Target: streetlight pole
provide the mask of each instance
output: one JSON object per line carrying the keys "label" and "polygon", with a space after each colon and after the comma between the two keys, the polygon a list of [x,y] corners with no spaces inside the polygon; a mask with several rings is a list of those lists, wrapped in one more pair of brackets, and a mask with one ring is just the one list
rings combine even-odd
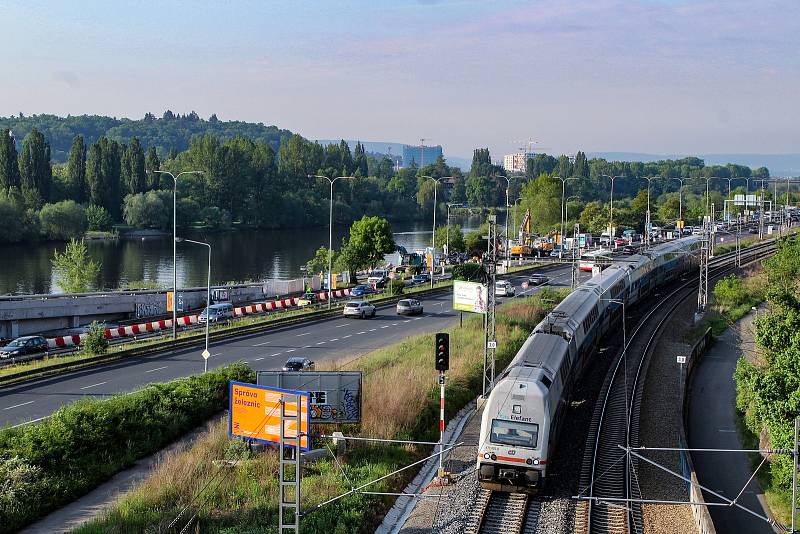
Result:
{"label": "streetlight pole", "polygon": [[506,269],[508,269],[510,256],[509,251],[508,221],[509,199],[509,194],[510,184],[511,178],[505,176],[501,176],[501,178],[505,179],[507,183],[507,186],[505,191],[506,195],[506,203],[505,226],[505,241],[504,252]]}
{"label": "streetlight pole", "polygon": [[648,181],[647,196],[647,206],[645,226],[645,248],[649,249],[651,237],[651,220],[650,201],[650,197],[651,183],[654,177],[641,177]]}
{"label": "streetlight pole", "polygon": [[[682,222],[683,221],[682,216],[682,191],[684,186],[684,182],[685,178],[677,178],[673,177],[672,179],[680,182],[679,195],[679,216],[678,220]],[[681,236],[683,233],[683,229],[682,225],[680,229],[681,231]]]}
{"label": "streetlight pole", "polygon": [[430,277],[431,288],[433,288],[434,270],[435,248],[436,213],[437,209],[437,194],[438,188],[441,178],[438,179],[431,176],[421,175],[419,176],[422,178],[430,179],[434,181],[434,194],[433,217],[432,247],[431,250]]}
{"label": "streetlight pole", "polygon": [[514,236],[516,240],[518,236],[517,232],[519,230],[516,224],[516,213],[517,205],[520,200],[522,200],[522,197],[518,197],[513,204],[513,226],[512,230],[514,231]]}
{"label": "streetlight pole", "polygon": [[[565,211],[564,206],[565,191],[565,187],[566,181],[578,179],[575,177],[570,177],[564,178],[557,176],[553,177],[562,181],[561,209],[560,231],[560,239],[561,241],[559,251],[559,259],[563,259],[563,250],[565,245],[564,232]],[[613,201],[613,195],[612,197],[612,203]]]}
{"label": "streetlight pole", "polygon": [[328,260],[327,287],[327,307],[330,311],[332,304],[332,229],[333,201],[333,185],[338,179],[345,178],[354,178],[351,176],[339,176],[332,178],[322,175],[312,175],[311,177],[326,179],[330,185],[329,221],[329,237]]}
{"label": "streetlight pole", "polygon": [[[209,243],[176,237],[173,241],[177,242],[185,242],[208,247],[207,293],[207,304],[206,309],[207,311],[211,305],[210,296],[211,272],[211,244]],[[210,357],[209,344],[210,312],[206,311],[205,339],[205,349],[203,353],[204,363],[204,373],[207,372],[208,362],[208,358]]]}
{"label": "streetlight pole", "polygon": [[620,178],[626,175],[622,175],[612,176],[603,174],[601,177],[605,177],[611,179],[610,202],[610,208],[609,231],[609,247],[612,236],[613,230],[613,201],[614,181],[616,178]]}
{"label": "streetlight pole", "polygon": [[173,283],[172,306],[173,315],[172,322],[172,339],[177,340],[177,264],[176,259],[177,255],[176,242],[177,244],[176,225],[176,208],[177,188],[178,178],[185,174],[203,174],[203,171],[184,171],[178,174],[177,176],[168,171],[156,170],[151,171],[155,173],[166,174],[172,177],[174,183],[173,194]]}

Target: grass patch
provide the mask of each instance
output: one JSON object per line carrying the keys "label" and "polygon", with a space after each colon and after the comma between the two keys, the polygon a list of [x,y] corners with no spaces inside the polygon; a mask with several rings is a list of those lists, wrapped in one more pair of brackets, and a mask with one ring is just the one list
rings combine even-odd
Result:
{"label": "grass patch", "polygon": [[14,532],[51,511],[76,499],[99,485],[121,470],[131,466],[136,460],[155,452],[203,422],[226,406],[229,380],[254,380],[254,374],[245,364],[235,364],[215,371],[162,384],[151,385],[133,393],[102,400],[86,398],[60,408],[48,419],[38,424],[0,430],[0,482],[3,491],[0,495],[0,533]]}
{"label": "grass patch", "polygon": [[[224,423],[220,423],[187,451],[168,458],[147,481],[121,499],[117,505],[98,519],[76,531],[81,534],[120,532],[162,531],[184,506],[191,505],[175,530],[180,530],[192,515],[197,514],[192,531],[228,534],[275,531],[277,524],[277,454],[273,451],[252,455],[237,441],[229,441]],[[364,374],[363,419],[361,425],[348,425],[343,431],[347,435],[435,441],[438,437],[438,389],[434,367],[433,335],[427,333],[346,362],[338,362],[335,367],[362,370]],[[481,316],[464,320],[464,327],[450,327],[450,369],[448,373],[446,414],[451,417],[481,390],[484,341]],[[392,503],[392,497],[353,494],[303,517],[301,527],[306,532],[332,533],[372,532]],[[554,304],[539,299],[561,300],[568,292],[546,290],[531,298],[512,299],[499,307],[497,321],[497,365],[499,370],[508,363],[534,327]],[[431,448],[419,446],[349,446],[347,454],[339,459],[353,486],[368,482],[430,454]],[[330,458],[304,466],[302,508],[306,510],[351,488]],[[413,468],[397,476],[391,477],[367,489],[371,491],[399,491],[415,474]],[[232,454],[241,462],[222,473],[211,461],[228,457]]]}

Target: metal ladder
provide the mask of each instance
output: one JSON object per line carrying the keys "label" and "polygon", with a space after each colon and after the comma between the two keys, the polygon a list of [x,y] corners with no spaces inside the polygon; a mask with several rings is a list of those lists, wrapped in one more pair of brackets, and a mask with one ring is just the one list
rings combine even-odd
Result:
{"label": "metal ladder", "polygon": [[[300,509],[300,456],[299,452],[301,440],[301,396],[294,394],[283,394],[280,403],[280,439],[279,462],[279,527],[278,534],[289,532],[299,533]],[[288,424],[295,421],[296,426],[293,434],[289,432]],[[286,413],[287,405],[294,405],[294,413]],[[287,445],[287,440],[294,440],[294,447]]]}

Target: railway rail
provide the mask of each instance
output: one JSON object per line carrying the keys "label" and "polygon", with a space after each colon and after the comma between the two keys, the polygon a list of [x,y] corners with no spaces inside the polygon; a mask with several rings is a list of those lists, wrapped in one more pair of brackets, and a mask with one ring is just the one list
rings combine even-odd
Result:
{"label": "railway rail", "polygon": [[[636,327],[608,372],[596,404],[588,432],[579,485],[581,499],[576,506],[574,531],[581,534],[608,533],[642,533],[641,507],[633,501],[641,498],[635,465],[620,447],[638,447],[639,430],[638,426],[642,392],[649,354],[658,334],[674,310],[697,290],[697,278],[692,277],[667,295],[657,300],[657,304],[649,310]],[[735,269],[735,254],[731,253],[712,259],[709,263],[709,278],[717,278]],[[749,263],[774,250],[774,242],[757,245],[742,251],[742,263]]]}

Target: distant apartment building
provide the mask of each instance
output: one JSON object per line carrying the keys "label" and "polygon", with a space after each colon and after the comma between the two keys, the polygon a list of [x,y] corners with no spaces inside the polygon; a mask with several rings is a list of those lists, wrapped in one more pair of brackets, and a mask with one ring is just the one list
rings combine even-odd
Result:
{"label": "distant apartment building", "polygon": [[403,167],[410,167],[413,161],[418,167],[431,164],[439,157],[443,155],[442,147],[439,145],[432,146],[408,145],[403,146]]}
{"label": "distant apartment building", "polygon": [[511,172],[525,172],[526,168],[527,160],[534,157],[534,153],[515,153],[513,154],[505,154],[503,160],[503,166],[506,171]]}

